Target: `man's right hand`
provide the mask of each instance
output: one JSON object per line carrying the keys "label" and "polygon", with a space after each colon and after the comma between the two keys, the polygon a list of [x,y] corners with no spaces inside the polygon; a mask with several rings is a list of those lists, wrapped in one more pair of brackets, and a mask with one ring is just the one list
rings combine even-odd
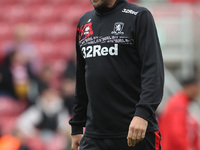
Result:
{"label": "man's right hand", "polygon": [[76,135],[72,135],[72,150],[78,150],[79,146],[80,146],[80,142],[83,136],[82,134],[78,134]]}

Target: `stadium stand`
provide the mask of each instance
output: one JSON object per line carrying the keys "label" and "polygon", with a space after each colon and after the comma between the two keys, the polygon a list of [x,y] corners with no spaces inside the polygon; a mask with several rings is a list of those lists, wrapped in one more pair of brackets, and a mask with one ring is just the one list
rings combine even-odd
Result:
{"label": "stadium stand", "polygon": [[[3,60],[4,51],[7,44],[8,43],[13,40],[14,32],[15,28],[20,24],[24,24],[29,37],[29,41],[36,47],[37,52],[43,61],[44,66],[51,66],[55,71],[61,75],[66,68],[66,63],[70,61],[74,51],[75,45],[75,40],[76,26],[81,15],[87,11],[93,9],[90,3],[90,0],[0,0],[0,65]],[[188,44],[184,40],[179,40],[185,37],[183,36],[179,37],[180,33],[184,33],[186,36],[196,33],[196,35],[200,35],[200,31],[198,27],[193,30],[193,26],[199,26],[199,22],[197,23],[200,13],[199,5],[193,6],[181,6],[174,4],[166,5],[164,2],[163,6],[159,5],[151,8],[152,12],[155,17],[160,34],[161,32],[160,38],[162,43],[163,53],[165,57],[165,63],[169,65],[176,64],[178,59],[180,64],[184,62],[188,64],[188,60],[193,60],[195,56],[189,56],[194,53],[183,53],[182,50],[188,50],[187,46],[194,41],[192,41]],[[15,126],[16,120],[26,107],[25,103],[18,102],[7,97],[0,97],[0,125],[3,134],[11,133]],[[41,140],[32,139],[28,139],[29,147],[34,147],[35,150],[44,150]],[[166,0],[170,2],[183,2],[183,0]],[[173,90],[174,84],[170,83],[169,88]],[[200,0],[188,0],[188,2],[196,2]],[[47,150],[56,149],[53,146],[46,149]],[[188,28],[187,24],[192,23],[191,28]],[[181,43],[182,41],[185,48],[180,47]],[[187,56],[187,59],[182,59],[182,56]],[[134,2],[137,0],[127,0],[130,2]],[[165,36],[162,38],[162,32],[163,31]],[[54,84],[58,85],[57,80]],[[193,21],[189,20],[193,17]],[[193,52],[192,48],[189,52]],[[200,38],[194,38],[197,40]],[[174,47],[178,45],[178,48]],[[188,68],[192,70],[192,67]],[[190,74],[193,71],[189,71]]]}
{"label": "stadium stand", "polygon": [[19,116],[25,109],[27,105],[25,102],[18,102],[8,97],[0,97],[0,121],[1,133],[3,134],[7,134],[12,132],[15,127],[16,123],[16,121]]}
{"label": "stadium stand", "polygon": [[73,51],[75,35],[76,31],[76,25],[81,15],[88,10],[92,9],[90,2],[74,0],[13,0],[8,0],[6,1],[0,0],[0,46],[2,50],[4,44],[12,40],[14,27],[20,24],[24,24],[28,33],[30,40],[35,44],[40,55],[46,62],[51,62],[56,56],[56,60],[65,59],[65,60],[70,59],[72,50]]}
{"label": "stadium stand", "polygon": [[[35,44],[40,55],[42,59],[45,59],[45,62],[50,62],[54,59],[56,54],[56,60],[58,61],[61,59],[69,60],[71,56],[71,52],[73,51],[75,35],[76,31],[76,25],[81,15],[85,12],[89,10],[93,9],[91,5],[89,0],[43,0],[0,0],[0,49],[2,49],[4,44],[9,41],[12,40],[14,27],[19,24],[24,24],[29,35],[29,39]],[[131,2],[134,0],[130,0]]]}

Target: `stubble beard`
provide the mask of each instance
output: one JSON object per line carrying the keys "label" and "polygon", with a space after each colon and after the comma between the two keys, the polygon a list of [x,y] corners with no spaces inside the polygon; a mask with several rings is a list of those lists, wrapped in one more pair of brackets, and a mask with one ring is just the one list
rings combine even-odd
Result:
{"label": "stubble beard", "polygon": [[109,0],[99,0],[101,1],[97,4],[95,4],[94,5],[93,0],[90,0],[90,1],[92,5],[95,9],[101,9],[107,7],[109,3]]}

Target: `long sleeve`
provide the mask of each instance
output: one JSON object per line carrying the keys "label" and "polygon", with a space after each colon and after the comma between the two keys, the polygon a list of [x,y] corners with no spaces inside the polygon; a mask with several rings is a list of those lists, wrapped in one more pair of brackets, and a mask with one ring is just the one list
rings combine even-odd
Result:
{"label": "long sleeve", "polygon": [[80,47],[79,44],[79,30],[77,30],[76,43],[77,64],[76,75],[76,87],[75,98],[75,102],[73,110],[73,116],[70,120],[69,122],[72,127],[72,135],[78,134],[82,134],[83,132],[83,127],[84,127],[86,122],[87,106],[88,102],[88,98],[86,90],[85,81],[85,61],[81,53]]}
{"label": "long sleeve", "polygon": [[153,17],[149,11],[145,9],[145,10],[139,13],[138,14],[136,24],[136,30],[135,37],[136,45],[141,63],[141,84],[142,90],[139,103],[136,105],[136,109],[135,116],[139,116],[145,119],[146,120],[154,113],[161,101],[163,94],[164,75],[163,62],[159,41]]}

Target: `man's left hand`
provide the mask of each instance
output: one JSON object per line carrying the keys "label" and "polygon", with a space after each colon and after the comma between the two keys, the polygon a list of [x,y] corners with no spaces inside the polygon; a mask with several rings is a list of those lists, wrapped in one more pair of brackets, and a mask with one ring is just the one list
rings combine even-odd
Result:
{"label": "man's left hand", "polygon": [[146,131],[148,124],[148,122],[144,119],[140,117],[136,116],[132,119],[132,120],[129,127],[129,130],[127,138],[128,146],[135,146],[138,142],[142,141],[145,137]]}

